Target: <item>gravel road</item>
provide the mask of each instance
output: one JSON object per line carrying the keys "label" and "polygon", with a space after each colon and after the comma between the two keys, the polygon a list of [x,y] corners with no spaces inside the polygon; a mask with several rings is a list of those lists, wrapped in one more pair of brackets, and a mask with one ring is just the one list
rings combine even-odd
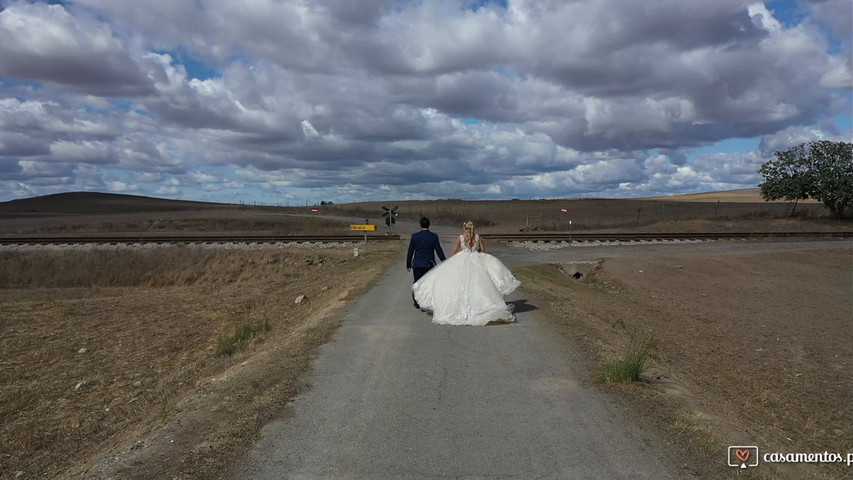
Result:
{"label": "gravel road", "polygon": [[[686,478],[683,472],[668,471],[661,459],[666,453],[660,442],[638,429],[627,415],[587,383],[579,356],[551,333],[540,311],[525,298],[523,288],[507,299],[518,303],[517,324],[481,327],[454,327],[431,325],[429,316],[410,306],[411,274],[405,270],[402,256],[398,268],[390,270],[377,286],[352,305],[340,330],[315,360],[310,388],[295,399],[291,417],[266,425],[258,442],[229,477],[242,479],[321,478],[576,478],[642,479]],[[445,249],[450,251],[453,232],[440,229]]]}

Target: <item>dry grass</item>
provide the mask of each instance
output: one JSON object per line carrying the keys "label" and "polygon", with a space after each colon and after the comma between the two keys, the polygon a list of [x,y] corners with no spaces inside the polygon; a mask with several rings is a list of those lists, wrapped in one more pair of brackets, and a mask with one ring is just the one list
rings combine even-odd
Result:
{"label": "dry grass", "polygon": [[[853,251],[846,249],[818,251],[676,255],[609,259],[598,269],[576,281],[558,266],[531,266],[515,271],[528,293],[541,299],[549,320],[588,352],[593,372],[629,345],[631,331],[650,331],[658,340],[657,359],[641,384],[605,387],[626,397],[641,419],[660,425],[666,437],[688,457],[700,478],[721,478],[732,473],[725,465],[726,445],[758,445],[764,452],[853,452],[853,408],[851,404],[853,347],[849,332],[853,312],[848,298],[853,274]],[[753,478],[847,478],[850,469],[845,465],[762,465]]]}
{"label": "dry grass", "polygon": [[[0,261],[4,265],[0,272],[0,288],[9,289],[78,288],[101,287],[148,287],[152,288],[197,285],[219,285],[247,279],[255,275],[265,275],[269,272],[258,272],[247,267],[256,267],[258,262],[250,252],[226,252],[189,246],[143,250],[122,249],[77,251],[57,250],[9,252],[0,253]],[[283,265],[292,260],[285,256],[271,260],[274,265]]]}
{"label": "dry grass", "polygon": [[[215,403],[214,425],[199,425],[190,439],[206,442],[202,453],[192,441],[168,446],[173,453],[155,462],[165,476],[208,477],[253,437],[269,415],[281,415],[282,404],[299,388],[298,374],[307,367],[310,350],[324,342],[337,324],[317,318],[318,312],[331,311],[351,289],[365,288],[396,257],[380,253],[397,245],[380,245],[354,259],[350,248],[320,249],[210,250],[187,247],[135,251],[21,252],[0,254],[0,478],[15,478],[16,472],[24,472],[24,478],[64,478],[110,465],[112,457],[102,455],[127,448],[186,409],[186,398],[214,398],[217,390],[206,381],[270,348],[279,353],[273,371],[260,368],[249,384],[237,383]],[[217,340],[244,324],[267,325],[245,342],[245,353],[216,357]],[[151,463],[146,474],[127,466],[119,478],[147,478]],[[310,300],[296,306],[295,296],[305,294]],[[150,445],[139,451],[155,450]]]}
{"label": "dry grass", "polygon": [[[764,203],[727,202],[711,203],[665,200],[568,199],[558,200],[464,201],[460,200],[410,201],[387,203],[368,202],[355,204],[335,205],[320,207],[324,214],[378,218],[382,206],[398,205],[399,219],[415,221],[422,215],[428,216],[434,224],[454,225],[471,218],[481,231],[488,233],[528,231],[568,231],[570,227],[575,231],[623,230],[628,231],[682,231],[697,228],[707,231],[769,231],[782,229],[813,230],[853,229],[853,222],[833,220],[827,217],[824,206],[817,204],[799,205],[793,218],[789,217],[793,205],[776,202]],[[561,212],[562,208],[568,209],[566,213]]]}
{"label": "dry grass", "polygon": [[0,220],[3,236],[30,235],[34,236],[104,234],[133,234],[137,233],[152,234],[221,233],[237,234],[247,232],[274,235],[305,235],[333,233],[338,234],[350,233],[346,222],[318,218],[290,216],[280,212],[252,211],[243,211],[233,208],[226,208],[221,210],[149,212],[109,214],[48,215],[36,217],[25,217],[17,216]]}
{"label": "dry grass", "polygon": [[[764,199],[761,197],[760,188],[745,189],[711,192],[665,196],[649,197],[644,200],[678,201],[691,202],[716,202],[739,203],[763,203]],[[816,200],[808,199],[799,201],[800,204],[815,204],[820,203]]]}
{"label": "dry grass", "polygon": [[630,383],[640,381],[648,369],[656,347],[657,341],[653,335],[646,333],[634,333],[628,346],[621,356],[605,363],[598,379],[605,383]]}

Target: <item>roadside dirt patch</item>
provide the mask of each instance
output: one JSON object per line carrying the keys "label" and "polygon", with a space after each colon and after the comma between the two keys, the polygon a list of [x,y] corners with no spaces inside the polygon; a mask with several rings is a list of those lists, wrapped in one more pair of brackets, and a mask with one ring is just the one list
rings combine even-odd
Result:
{"label": "roadside dirt patch", "polygon": [[[346,302],[366,289],[398,255],[396,242],[373,247],[355,259],[351,248],[308,249],[214,250],[200,253],[190,247],[110,254],[76,252],[2,255],[0,266],[0,478],[211,478],[252,442],[263,423],[287,414],[287,400],[299,391],[314,348],[326,342],[339,324]],[[228,356],[215,356],[219,339],[230,336],[242,324],[262,326],[244,351]],[[298,295],[306,295],[306,301],[295,303]]]}
{"label": "roadside dirt patch", "polygon": [[[544,301],[557,328],[585,347],[593,366],[622,352],[634,332],[651,332],[659,341],[656,360],[641,385],[602,387],[618,394],[637,410],[638,419],[659,427],[690,460],[694,473],[708,479],[734,475],[726,464],[726,445],[758,445],[763,452],[839,452],[853,452],[853,406],[850,394],[853,389],[853,339],[850,334],[853,318],[850,294],[853,283],[853,249],[832,250],[765,253],[687,254],[607,259],[577,280],[572,275],[578,268],[559,265],[524,267],[517,272],[528,291],[535,291]],[[849,478],[848,466],[803,464],[781,468],[765,464],[748,474],[756,478]]]}

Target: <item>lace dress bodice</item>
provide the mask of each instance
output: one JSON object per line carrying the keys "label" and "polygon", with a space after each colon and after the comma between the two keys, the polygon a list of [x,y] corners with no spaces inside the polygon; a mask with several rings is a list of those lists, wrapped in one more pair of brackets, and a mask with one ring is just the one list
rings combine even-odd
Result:
{"label": "lace dress bodice", "polygon": [[469,248],[465,243],[464,238],[464,234],[459,236],[461,248],[462,251],[469,252],[480,252],[479,244],[480,246],[480,239],[479,234],[475,234],[474,240],[474,244],[472,248]]}

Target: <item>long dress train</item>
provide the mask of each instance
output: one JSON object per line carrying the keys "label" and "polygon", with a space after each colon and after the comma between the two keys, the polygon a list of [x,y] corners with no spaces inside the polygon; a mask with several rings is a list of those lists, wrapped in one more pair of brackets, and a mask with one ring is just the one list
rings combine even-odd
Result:
{"label": "long dress train", "polygon": [[[504,265],[495,256],[464,247],[459,252],[432,269],[412,286],[417,303],[423,308],[433,312],[432,323],[439,324],[480,326],[499,321],[509,322],[515,319],[511,307],[504,302],[503,296],[512,293],[521,284]],[[475,245],[479,244],[478,236],[475,240]]]}

